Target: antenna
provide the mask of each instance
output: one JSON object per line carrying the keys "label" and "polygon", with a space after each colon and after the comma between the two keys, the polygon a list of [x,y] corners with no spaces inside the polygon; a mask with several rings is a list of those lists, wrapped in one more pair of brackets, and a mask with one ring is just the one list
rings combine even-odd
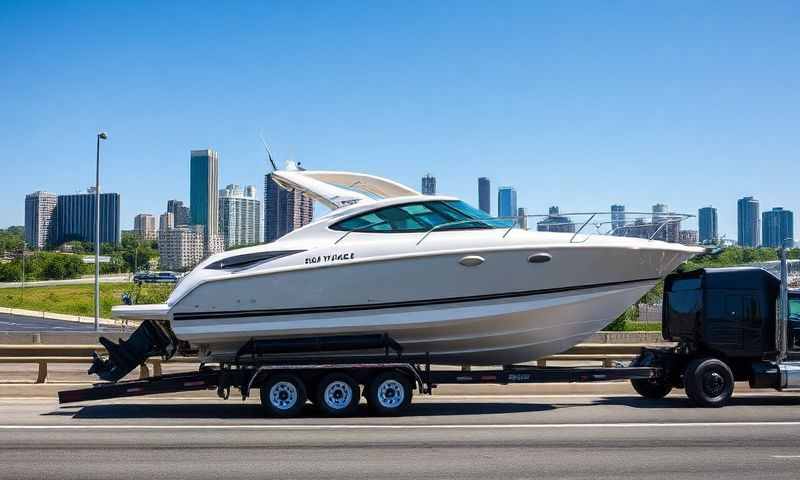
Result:
{"label": "antenna", "polygon": [[258,134],[264,147],[267,153],[268,159],[272,167],[273,171],[279,170],[278,169],[276,165],[276,164],[271,155],[271,152],[262,134]]}

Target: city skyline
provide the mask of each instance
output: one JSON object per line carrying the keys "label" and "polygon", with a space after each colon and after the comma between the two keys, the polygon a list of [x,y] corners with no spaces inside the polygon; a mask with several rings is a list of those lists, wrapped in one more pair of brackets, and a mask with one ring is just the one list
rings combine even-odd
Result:
{"label": "city skyline", "polygon": [[[796,15],[793,4],[728,4],[722,16],[714,5],[648,5],[622,2],[603,7],[563,4],[514,3],[512,16],[499,4],[464,4],[456,11],[435,3],[404,11],[325,5],[301,11],[285,4],[212,5],[196,10],[170,4],[101,4],[89,1],[78,4],[52,4],[43,13],[30,3],[14,2],[0,5],[0,21],[9,43],[0,53],[8,74],[0,78],[3,91],[25,93],[5,97],[1,142],[4,172],[12,180],[0,194],[0,226],[23,225],[22,197],[35,190],[69,193],[93,181],[96,132],[107,129],[110,138],[101,145],[101,184],[104,192],[121,192],[123,228],[129,230],[136,212],[162,212],[164,197],[189,200],[185,150],[210,145],[226,158],[219,177],[260,185],[267,168],[259,133],[272,145],[274,157],[299,159],[309,169],[363,171],[415,187],[426,170],[438,175],[440,191],[478,206],[475,177],[486,176],[495,185],[516,185],[519,204],[540,215],[554,202],[564,211],[604,210],[615,202],[640,211],[657,202],[668,203],[675,212],[694,213],[708,203],[718,207],[720,235],[736,239],[736,200],[752,194],[763,204],[800,212],[794,177],[779,173],[793,170],[800,141],[793,128],[800,121],[796,83],[800,67],[794,59],[800,39],[789,19]],[[195,29],[173,29],[168,19],[177,18],[211,33],[197,36]]]}

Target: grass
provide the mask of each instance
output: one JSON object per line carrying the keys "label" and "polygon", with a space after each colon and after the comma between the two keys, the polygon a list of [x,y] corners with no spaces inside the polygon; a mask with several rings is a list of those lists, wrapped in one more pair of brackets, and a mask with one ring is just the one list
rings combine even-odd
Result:
{"label": "grass", "polygon": [[632,331],[639,332],[650,331],[654,331],[661,332],[661,323],[654,323],[636,322],[626,321],[624,325],[623,331]]}
{"label": "grass", "polygon": [[[0,307],[15,308],[58,313],[80,316],[94,316],[94,284],[82,284],[80,285],[48,286],[44,287],[25,287],[23,296],[20,288],[6,288],[0,289]],[[124,291],[128,293],[140,303],[157,303],[165,301],[172,289],[170,285],[146,285],[138,287],[131,283],[109,283],[100,285],[101,318],[110,318],[112,306],[122,304],[121,296]]]}

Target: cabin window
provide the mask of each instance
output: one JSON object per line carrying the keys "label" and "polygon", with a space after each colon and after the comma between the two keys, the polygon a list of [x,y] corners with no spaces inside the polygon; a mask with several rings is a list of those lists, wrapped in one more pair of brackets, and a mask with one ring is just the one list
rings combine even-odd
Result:
{"label": "cabin window", "polygon": [[341,221],[331,226],[333,230],[384,233],[426,232],[434,228],[445,230],[507,228],[511,226],[510,222],[497,220],[461,201],[430,201],[385,207],[368,213]]}

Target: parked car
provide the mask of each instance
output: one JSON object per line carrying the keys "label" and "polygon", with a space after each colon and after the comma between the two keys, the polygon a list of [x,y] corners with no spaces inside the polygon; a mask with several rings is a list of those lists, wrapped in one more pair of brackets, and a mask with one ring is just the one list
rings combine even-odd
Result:
{"label": "parked car", "polygon": [[178,276],[173,272],[140,272],[133,275],[133,282],[138,285],[145,283],[176,283],[178,280]]}

